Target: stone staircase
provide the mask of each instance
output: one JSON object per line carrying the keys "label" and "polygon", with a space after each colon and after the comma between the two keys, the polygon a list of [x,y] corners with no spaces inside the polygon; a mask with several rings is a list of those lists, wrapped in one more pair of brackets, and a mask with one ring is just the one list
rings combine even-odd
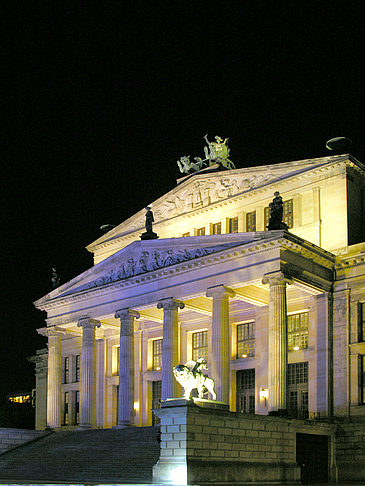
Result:
{"label": "stone staircase", "polygon": [[0,482],[40,481],[49,482],[124,482],[147,483],[152,481],[152,466],[158,461],[160,448],[158,437],[160,428],[156,427],[137,427],[122,429],[115,429],[57,432],[9,451],[0,456]]}

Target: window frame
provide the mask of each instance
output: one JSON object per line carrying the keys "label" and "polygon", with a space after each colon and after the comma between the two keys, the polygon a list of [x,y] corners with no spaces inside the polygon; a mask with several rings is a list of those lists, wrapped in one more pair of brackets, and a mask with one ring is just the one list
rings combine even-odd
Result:
{"label": "window frame", "polygon": [[[236,326],[236,359],[240,359],[244,358],[253,357],[255,356],[255,321],[249,321],[247,322],[241,323]],[[248,336],[240,339],[241,330],[245,329],[246,327],[248,332],[242,332],[242,336]],[[248,354],[244,352],[246,346],[242,343],[246,343],[249,351]],[[242,347],[242,351],[240,351],[241,345]]]}
{"label": "window frame", "polygon": [[[196,331],[192,332],[191,337],[191,351],[192,359],[196,361],[199,357],[205,358],[208,362],[208,330],[199,330],[201,331]],[[199,336],[203,338],[204,345],[196,346],[194,346],[194,341],[195,339],[199,339]],[[205,351],[201,354],[202,353],[198,350],[203,350]]]}
{"label": "window frame", "polygon": [[[157,371],[161,371],[162,369],[162,364],[163,344],[163,338],[157,338],[159,339],[154,339],[152,342],[152,370]],[[160,349],[155,349],[158,347]]]}

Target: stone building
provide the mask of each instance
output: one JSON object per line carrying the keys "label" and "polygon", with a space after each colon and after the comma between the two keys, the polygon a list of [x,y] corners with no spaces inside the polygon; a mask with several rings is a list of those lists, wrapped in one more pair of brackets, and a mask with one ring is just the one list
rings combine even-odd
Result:
{"label": "stone building", "polygon": [[[207,358],[209,374],[215,381],[217,400],[228,404],[231,411],[262,415],[288,413],[291,417],[316,420],[339,418],[365,421],[365,167],[349,154],[225,171],[203,171],[178,179],[176,187],[151,204],[155,222],[153,228],[160,239],[140,240],[145,224],[145,210],[140,211],[86,247],[94,256],[94,266],[35,302],[36,308],[47,312],[46,327],[37,331],[48,338],[48,350],[37,353],[37,428],[106,428],[133,424],[139,426],[152,425],[159,419],[151,410],[159,406],[159,400],[178,396],[181,392],[171,372],[173,366],[202,356]],[[269,206],[277,190],[283,198],[283,219],[289,230],[268,230]]]}

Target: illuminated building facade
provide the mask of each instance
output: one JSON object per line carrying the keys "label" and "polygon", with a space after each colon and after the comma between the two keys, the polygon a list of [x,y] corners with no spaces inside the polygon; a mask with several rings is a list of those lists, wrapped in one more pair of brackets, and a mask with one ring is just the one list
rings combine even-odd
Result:
{"label": "illuminated building facade", "polygon": [[[48,338],[48,352],[37,353],[37,428],[81,427],[86,428],[153,424],[159,420],[150,409],[158,407],[160,399],[178,396],[181,392],[171,372],[173,366],[201,356],[208,358],[209,375],[214,379],[218,400],[229,404],[230,410],[265,415],[286,410],[292,417],[315,419],[346,417],[365,418],[365,255],[364,228],[365,170],[363,165],[351,156],[343,155],[218,172],[201,172],[181,178],[175,188],[151,204],[155,222],[153,228],[160,239],[140,241],[140,235],[144,232],[145,210],[140,211],[87,247],[94,255],[95,266],[36,301],[36,307],[47,312],[47,326],[37,331]],[[278,190],[284,201],[284,220],[290,229],[268,231],[269,205]]]}

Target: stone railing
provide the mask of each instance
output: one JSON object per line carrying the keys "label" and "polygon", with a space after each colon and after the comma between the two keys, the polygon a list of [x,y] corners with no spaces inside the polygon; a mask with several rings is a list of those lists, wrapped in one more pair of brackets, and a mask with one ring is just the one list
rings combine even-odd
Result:
{"label": "stone railing", "polygon": [[28,429],[2,428],[0,428],[0,455],[8,450],[34,440],[42,437],[49,434],[49,432],[39,431]]}

